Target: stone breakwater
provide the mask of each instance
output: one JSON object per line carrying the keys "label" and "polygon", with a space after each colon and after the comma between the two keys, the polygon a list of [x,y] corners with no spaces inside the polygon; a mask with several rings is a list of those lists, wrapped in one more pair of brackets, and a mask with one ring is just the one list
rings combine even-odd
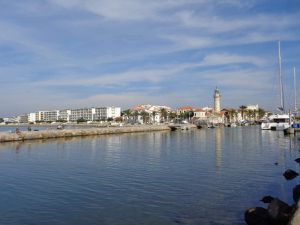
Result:
{"label": "stone breakwater", "polygon": [[115,127],[93,128],[84,129],[62,130],[53,130],[33,131],[29,131],[17,133],[12,133],[0,132],[0,142],[7,142],[20,141],[40,139],[62,138],[71,137],[89,136],[94,135],[118,134],[127,133],[141,132],[164,131],[170,131],[169,126],[165,125],[143,125],[141,126],[133,126]]}

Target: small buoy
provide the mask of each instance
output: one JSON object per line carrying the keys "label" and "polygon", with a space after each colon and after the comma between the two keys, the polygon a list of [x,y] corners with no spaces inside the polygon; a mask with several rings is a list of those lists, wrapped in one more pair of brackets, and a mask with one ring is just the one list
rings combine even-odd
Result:
{"label": "small buoy", "polygon": [[276,162],[275,161],[274,165],[278,165],[280,163]]}

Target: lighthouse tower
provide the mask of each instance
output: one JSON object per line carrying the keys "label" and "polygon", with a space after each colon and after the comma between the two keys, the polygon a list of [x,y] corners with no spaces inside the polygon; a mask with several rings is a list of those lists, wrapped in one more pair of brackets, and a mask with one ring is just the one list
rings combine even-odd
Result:
{"label": "lighthouse tower", "polygon": [[214,109],[215,113],[220,113],[221,109],[221,105],[220,100],[221,102],[221,97],[219,89],[218,90],[217,86],[214,92]]}

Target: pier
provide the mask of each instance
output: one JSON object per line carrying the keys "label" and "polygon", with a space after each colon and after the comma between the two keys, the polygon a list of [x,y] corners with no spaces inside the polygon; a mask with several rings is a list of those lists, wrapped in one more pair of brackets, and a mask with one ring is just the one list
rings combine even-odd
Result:
{"label": "pier", "polygon": [[168,126],[172,131],[179,130],[187,130],[197,128],[197,126],[193,124],[173,124]]}
{"label": "pier", "polygon": [[71,137],[88,136],[95,135],[118,134],[129,133],[142,132],[165,131],[171,131],[170,127],[166,125],[143,125],[139,126],[135,126],[113,127],[91,128],[83,129],[61,130],[53,130],[31,131],[27,131],[12,133],[4,132],[0,132],[0,143],[2,142],[23,141],[28,140],[43,139],[60,138]]}

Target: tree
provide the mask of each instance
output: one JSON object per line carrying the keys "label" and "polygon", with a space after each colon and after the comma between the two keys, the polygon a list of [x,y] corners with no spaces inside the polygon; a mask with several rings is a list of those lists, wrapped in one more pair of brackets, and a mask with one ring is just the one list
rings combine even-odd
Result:
{"label": "tree", "polygon": [[240,108],[241,112],[242,119],[244,119],[244,114],[246,108],[248,108],[244,105],[242,105],[238,108]]}
{"label": "tree", "polygon": [[169,115],[169,117],[171,120],[176,118],[177,116],[176,112],[170,112]]}
{"label": "tree", "polygon": [[4,121],[4,119],[2,118],[0,118],[0,123],[3,123]]}
{"label": "tree", "polygon": [[122,113],[122,115],[129,117],[131,114],[132,113],[130,109],[126,109],[128,110],[124,110]]}
{"label": "tree", "polygon": [[144,110],[140,113],[141,117],[142,115],[143,123],[147,123],[147,118],[149,114],[145,111]]}
{"label": "tree", "polygon": [[114,119],[116,120],[114,121],[118,122],[122,122],[123,121],[122,117],[118,117]]}
{"label": "tree", "polygon": [[264,116],[266,112],[264,109],[260,108],[258,110],[258,116],[260,120],[262,117],[264,117]]}
{"label": "tree", "polygon": [[77,123],[80,123],[87,122],[87,120],[83,118],[79,118],[77,121]]}
{"label": "tree", "polygon": [[165,108],[161,108],[163,109],[160,109],[160,113],[163,121],[165,121],[167,119],[168,115],[168,113],[166,109]]}

